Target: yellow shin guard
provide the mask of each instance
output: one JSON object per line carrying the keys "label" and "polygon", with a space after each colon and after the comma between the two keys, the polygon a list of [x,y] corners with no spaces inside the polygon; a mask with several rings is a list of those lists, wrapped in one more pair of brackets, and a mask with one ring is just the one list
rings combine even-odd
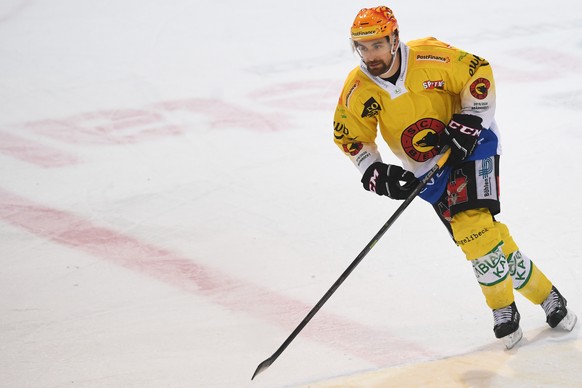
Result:
{"label": "yellow shin guard", "polygon": [[503,243],[502,250],[507,259],[509,266],[509,270],[513,283],[513,287],[534,304],[541,304],[548,296],[552,288],[552,284],[543,273],[526,255],[520,252],[506,225],[500,222],[495,221],[494,224],[501,236]]}
{"label": "yellow shin guard", "polygon": [[514,299],[511,277],[506,277],[503,281],[492,286],[487,286],[480,284],[482,292],[485,297],[487,305],[493,310],[505,307],[513,303]]}
{"label": "yellow shin guard", "polygon": [[493,219],[488,209],[483,208],[464,211],[455,215],[450,225],[456,242],[464,252],[467,259],[471,261],[477,278],[489,308],[495,309],[506,307],[514,301],[513,288],[519,291],[522,295],[535,304],[541,304],[548,296],[553,285],[544,274],[528,257],[520,252],[506,225]]}
{"label": "yellow shin guard", "polygon": [[508,255],[509,272],[513,280],[514,288],[534,304],[541,304],[548,296],[552,288],[552,284],[544,274],[528,257],[518,250]]}

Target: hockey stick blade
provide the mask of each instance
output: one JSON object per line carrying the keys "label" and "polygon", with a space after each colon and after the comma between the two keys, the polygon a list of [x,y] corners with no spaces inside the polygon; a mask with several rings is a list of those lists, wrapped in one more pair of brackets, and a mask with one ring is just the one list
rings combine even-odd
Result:
{"label": "hockey stick blade", "polygon": [[271,364],[272,364],[274,360],[273,357],[269,357],[269,358],[260,363],[256,369],[251,379],[252,380],[259,374],[269,368]]}
{"label": "hockey stick blade", "polygon": [[259,364],[251,379],[252,380],[260,373],[267,369],[282,353],[326,302],[363,259],[379,240],[390,227],[415,198],[419,195],[421,191],[433,177],[445,164],[450,154],[449,146],[443,146],[440,152],[443,156],[433,168],[427,172],[419,184],[404,201],[395,212],[354,260],[311,310],[277,350],[268,358]]}

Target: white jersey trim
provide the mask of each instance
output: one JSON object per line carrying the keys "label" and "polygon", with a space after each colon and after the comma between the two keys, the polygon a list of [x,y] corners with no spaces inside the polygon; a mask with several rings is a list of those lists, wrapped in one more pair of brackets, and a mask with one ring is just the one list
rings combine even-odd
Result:
{"label": "white jersey trim", "polygon": [[399,49],[401,54],[400,75],[395,85],[377,76],[372,75],[368,70],[363,60],[361,61],[360,66],[361,71],[369,78],[381,88],[387,92],[393,100],[394,99],[408,92],[408,91],[404,85],[406,77],[409,54],[409,48],[402,41],[399,45]]}

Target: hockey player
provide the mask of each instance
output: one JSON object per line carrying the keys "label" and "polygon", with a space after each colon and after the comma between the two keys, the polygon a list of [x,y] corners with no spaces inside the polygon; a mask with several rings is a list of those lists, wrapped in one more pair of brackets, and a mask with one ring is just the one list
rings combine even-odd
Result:
{"label": "hockey player", "polygon": [[[577,320],[576,315],[567,308],[566,300],[536,265],[518,247],[506,225],[494,218],[500,211],[498,179],[500,151],[497,125],[494,118],[495,106],[495,84],[490,64],[484,59],[432,38],[419,39],[406,43],[400,41],[397,20],[387,6],[359,10],[351,29],[353,48],[361,58],[361,64],[351,71],[346,80],[334,116],[334,141],[362,173],[361,182],[366,190],[395,199],[405,199],[423,176],[443,157],[438,150],[447,143],[451,150],[450,156],[443,168],[420,193],[420,197],[431,203],[453,238],[471,264],[487,304],[493,311],[495,337],[502,338],[506,348],[511,348],[521,339],[520,316],[515,303],[513,289],[517,290],[530,301],[543,307],[549,327],[572,330]],[[378,130],[403,167],[383,163],[375,142]]]}

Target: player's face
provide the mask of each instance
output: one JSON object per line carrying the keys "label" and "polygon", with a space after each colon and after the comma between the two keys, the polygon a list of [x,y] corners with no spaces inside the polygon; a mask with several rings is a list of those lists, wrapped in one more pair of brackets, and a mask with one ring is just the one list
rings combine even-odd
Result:
{"label": "player's face", "polygon": [[375,76],[379,76],[387,72],[392,58],[391,49],[391,45],[385,37],[374,40],[359,42],[355,42],[355,48],[356,50],[363,60],[369,72]]}

